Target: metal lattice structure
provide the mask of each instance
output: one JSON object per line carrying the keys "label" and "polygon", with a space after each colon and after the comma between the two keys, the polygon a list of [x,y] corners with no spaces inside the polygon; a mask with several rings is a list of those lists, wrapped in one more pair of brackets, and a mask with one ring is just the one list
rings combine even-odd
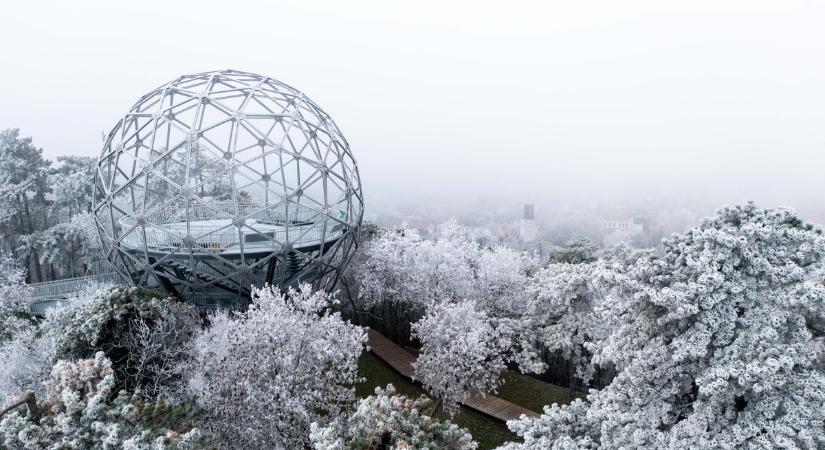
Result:
{"label": "metal lattice structure", "polygon": [[329,288],[350,258],[362,219],[363,199],[357,166],[347,143],[334,121],[317,105],[295,89],[272,78],[244,72],[226,70],[181,76],[143,96],[115,126],[105,141],[96,172],[95,212],[99,233],[109,259],[125,279],[136,285],[157,285],[170,292],[205,306],[235,302],[249,297],[250,285],[275,284],[283,286],[307,280]]}

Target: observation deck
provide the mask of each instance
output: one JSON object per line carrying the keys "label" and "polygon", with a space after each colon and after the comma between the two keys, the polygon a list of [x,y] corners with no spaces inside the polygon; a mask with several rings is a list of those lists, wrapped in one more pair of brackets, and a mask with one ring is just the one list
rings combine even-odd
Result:
{"label": "observation deck", "polygon": [[118,220],[121,233],[121,248],[133,252],[144,252],[151,256],[189,257],[192,248],[192,255],[216,255],[228,259],[235,259],[247,256],[260,256],[283,250],[294,250],[307,253],[332,245],[346,232],[347,212],[336,209],[323,210],[295,204],[275,208],[253,203],[240,204],[216,203],[217,204],[190,206],[172,206],[159,209],[143,218],[124,217]]}

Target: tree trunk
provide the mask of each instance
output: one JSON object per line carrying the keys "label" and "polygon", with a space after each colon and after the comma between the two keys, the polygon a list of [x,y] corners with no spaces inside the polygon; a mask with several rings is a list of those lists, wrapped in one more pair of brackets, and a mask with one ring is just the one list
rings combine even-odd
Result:
{"label": "tree trunk", "polygon": [[38,424],[41,418],[41,413],[36,401],[35,395],[33,391],[27,391],[27,392],[24,398],[14,403],[1,411],[0,412],[0,418],[8,412],[16,408],[25,404],[28,408],[30,420],[36,424]]}
{"label": "tree trunk", "polygon": [[430,417],[435,417],[435,416],[439,410],[442,405],[443,404],[442,399],[439,398],[433,406],[430,412]]}
{"label": "tree trunk", "polygon": [[27,391],[25,400],[29,411],[29,416],[31,420],[35,423],[39,423],[41,417],[41,413],[37,404],[35,395],[33,391]]}
{"label": "tree trunk", "polygon": [[572,402],[577,388],[575,373],[575,369],[576,365],[572,363],[569,366],[569,371],[568,378],[569,376],[568,397],[569,397],[568,401]]}
{"label": "tree trunk", "polygon": [[[38,281],[44,281],[38,253],[35,246],[31,246],[32,266],[34,267],[34,271]],[[25,193],[21,195],[28,227],[27,234],[31,235],[35,232],[34,225],[26,195]]]}

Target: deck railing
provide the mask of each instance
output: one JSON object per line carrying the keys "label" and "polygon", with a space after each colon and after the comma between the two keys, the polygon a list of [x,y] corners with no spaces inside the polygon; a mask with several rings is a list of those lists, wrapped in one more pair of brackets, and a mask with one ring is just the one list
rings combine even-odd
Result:
{"label": "deck railing", "polygon": [[261,223],[282,224],[295,224],[315,222],[326,214],[320,210],[297,204],[285,206],[269,206],[258,203],[239,203],[236,211],[234,203],[228,202],[217,202],[212,204],[191,205],[187,207],[180,205],[174,205],[162,208],[147,215],[147,222],[157,225],[186,221],[188,212],[189,221],[228,219],[235,217],[242,217],[246,219],[253,219]]}
{"label": "deck railing", "polygon": [[[208,226],[190,225],[190,231],[194,240],[194,246],[198,253],[221,252],[233,247],[239,247],[242,237],[246,248],[251,249],[267,248],[278,251],[286,242],[297,248],[317,244],[323,240],[327,242],[333,241],[341,236],[343,228],[340,224],[329,226],[324,231],[324,223],[296,226],[291,227],[287,230],[263,231],[259,233],[248,231],[241,233],[232,227],[222,229]],[[184,246],[184,237],[177,232],[155,227],[145,227],[145,241],[148,250],[170,252]],[[134,230],[120,241],[129,248],[143,249],[144,233],[138,230]]]}
{"label": "deck railing", "polygon": [[[286,215],[284,211],[262,210],[262,206],[257,204],[240,204],[238,208],[244,210],[242,214],[250,214],[255,220],[239,231],[217,207],[228,208],[233,205],[219,205],[211,206],[198,205],[189,209],[190,224],[185,224],[185,211],[177,208],[168,208],[161,213],[151,214],[143,231],[133,228],[138,220],[129,216],[119,219],[122,233],[130,232],[120,241],[129,248],[142,249],[145,241],[147,250],[170,252],[183,246],[187,227],[194,242],[192,243],[199,253],[222,252],[234,246],[238,250],[242,239],[246,248],[267,248],[275,250],[288,243],[297,248],[335,240],[339,238],[344,228],[341,222],[315,210],[302,206]],[[213,224],[202,223],[210,220],[218,222]]]}

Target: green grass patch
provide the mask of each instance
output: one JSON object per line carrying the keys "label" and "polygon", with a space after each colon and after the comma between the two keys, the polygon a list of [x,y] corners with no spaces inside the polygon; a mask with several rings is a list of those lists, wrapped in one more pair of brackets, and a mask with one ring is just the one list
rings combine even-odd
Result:
{"label": "green grass patch", "polygon": [[553,384],[510,370],[506,370],[503,375],[503,384],[495,395],[516,404],[542,414],[544,406],[555,403],[560,405],[569,403],[578,396],[584,398],[584,394]]}
{"label": "green grass patch", "polygon": [[[356,394],[362,398],[374,393],[375,387],[384,387],[388,384],[393,384],[398,392],[413,398],[427,394],[422,388],[397,372],[391,367],[371,352],[364,352],[359,361],[359,374],[367,380],[356,386]],[[465,407],[461,407],[458,413],[451,418],[446,414],[440,412],[435,416],[442,420],[449,419],[458,425],[467,429],[478,443],[480,450],[495,448],[508,441],[519,441],[518,437],[509,431],[504,423],[500,421]]]}

